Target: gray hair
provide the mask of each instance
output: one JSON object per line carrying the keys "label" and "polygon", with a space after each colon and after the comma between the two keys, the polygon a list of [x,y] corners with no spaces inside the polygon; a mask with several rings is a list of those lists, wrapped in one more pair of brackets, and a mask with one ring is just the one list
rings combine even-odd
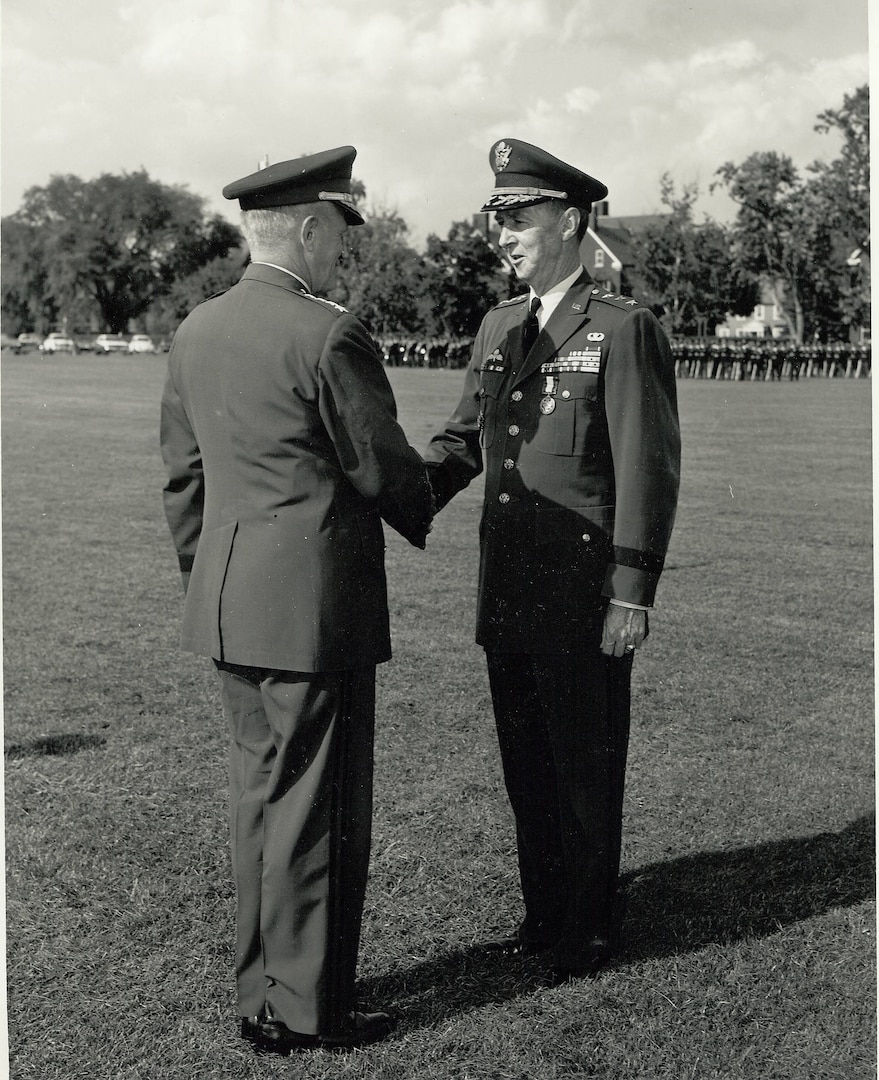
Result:
{"label": "gray hair", "polygon": [[245,210],[241,212],[241,229],[251,250],[275,250],[288,244],[291,238],[297,234],[300,226],[305,217],[314,212],[314,208],[311,203]]}
{"label": "gray hair", "polygon": [[579,213],[579,221],[576,236],[578,242],[582,241],[589,227],[592,204],[579,205],[565,200],[551,199],[537,205],[546,208],[546,215],[558,221],[568,208],[576,209]]}

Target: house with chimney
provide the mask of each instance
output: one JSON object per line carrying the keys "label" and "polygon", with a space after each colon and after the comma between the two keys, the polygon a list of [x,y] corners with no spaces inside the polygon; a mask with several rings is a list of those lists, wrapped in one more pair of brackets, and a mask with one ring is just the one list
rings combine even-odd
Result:
{"label": "house with chimney", "polygon": [[580,248],[583,265],[598,284],[608,291],[631,296],[638,292],[638,281],[635,269],[634,249],[638,233],[650,225],[660,223],[665,215],[658,214],[615,217],[609,215],[609,204],[605,201],[594,205],[588,229]]}
{"label": "house with chimney", "polygon": [[[661,224],[665,216],[660,214],[614,217],[609,215],[607,201],[593,206],[589,228],[581,244],[581,259],[592,277],[604,288],[621,294],[638,296],[639,284],[633,251],[639,232],[652,225]],[[716,326],[715,333],[717,337],[777,337],[787,333],[786,325],[779,313],[771,291],[766,288],[753,312],[747,316],[728,316],[725,322]]]}

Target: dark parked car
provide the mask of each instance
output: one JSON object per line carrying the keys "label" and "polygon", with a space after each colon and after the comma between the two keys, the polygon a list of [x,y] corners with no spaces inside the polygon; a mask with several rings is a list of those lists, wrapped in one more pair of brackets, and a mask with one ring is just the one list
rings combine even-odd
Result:
{"label": "dark parked car", "polygon": [[42,339],[38,334],[27,332],[19,334],[14,347],[14,352],[19,353],[29,351],[33,349],[39,349],[42,344]]}
{"label": "dark parked car", "polygon": [[74,342],[77,353],[84,352],[93,352],[95,349],[95,336],[87,332],[80,333],[74,332]]}

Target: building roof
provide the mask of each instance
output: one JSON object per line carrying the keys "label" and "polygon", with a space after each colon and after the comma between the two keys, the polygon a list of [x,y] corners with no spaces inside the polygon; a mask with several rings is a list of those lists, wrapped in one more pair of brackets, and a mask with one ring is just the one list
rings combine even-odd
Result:
{"label": "building roof", "polygon": [[622,217],[599,215],[593,215],[587,236],[593,242],[606,250],[613,261],[623,266],[631,266],[634,262],[633,251],[634,241],[637,234],[652,225],[660,225],[666,220],[668,215],[654,214],[652,215],[635,215]]}

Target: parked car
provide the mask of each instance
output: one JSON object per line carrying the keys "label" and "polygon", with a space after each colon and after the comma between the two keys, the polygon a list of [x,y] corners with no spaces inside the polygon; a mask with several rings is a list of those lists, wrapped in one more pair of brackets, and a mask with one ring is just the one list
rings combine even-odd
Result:
{"label": "parked car", "polygon": [[16,353],[20,353],[34,349],[39,349],[42,343],[42,339],[38,334],[26,332],[18,335],[14,349]]}
{"label": "parked car", "polygon": [[74,343],[77,353],[84,352],[93,352],[95,348],[95,339],[94,335],[87,332],[80,333],[74,332]]}
{"label": "parked car", "polygon": [[148,335],[142,334],[134,334],[128,344],[128,351],[131,353],[156,353],[156,348],[154,342]]}
{"label": "parked car", "polygon": [[95,340],[94,349],[99,353],[124,352],[128,352],[128,341],[120,334],[99,334]]}
{"label": "parked car", "polygon": [[75,353],[75,346],[72,338],[62,333],[54,332],[49,334],[40,347],[41,351],[48,353],[66,352]]}

